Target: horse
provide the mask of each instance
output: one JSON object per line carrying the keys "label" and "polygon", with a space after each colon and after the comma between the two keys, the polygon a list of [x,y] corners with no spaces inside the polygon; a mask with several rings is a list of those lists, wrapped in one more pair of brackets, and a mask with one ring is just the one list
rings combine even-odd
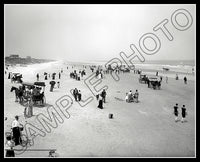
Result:
{"label": "horse", "polygon": [[22,90],[12,86],[10,91],[11,93],[14,89],[15,93],[15,95],[16,99],[15,102],[18,102],[18,98],[20,103],[23,101],[23,91]]}

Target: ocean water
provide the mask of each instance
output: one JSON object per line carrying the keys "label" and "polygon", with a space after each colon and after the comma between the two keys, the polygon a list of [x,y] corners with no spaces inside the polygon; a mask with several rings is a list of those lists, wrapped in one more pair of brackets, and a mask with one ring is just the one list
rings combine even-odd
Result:
{"label": "ocean water", "polygon": [[[136,61],[135,60],[133,64],[135,65],[136,69],[150,70],[159,71],[164,71],[163,68],[167,68],[170,70],[167,72],[179,73],[194,74],[196,70],[195,63],[195,61],[193,60],[159,60],[153,61],[147,60],[144,62]],[[110,60],[105,61],[99,60],[92,60],[94,61],[82,62],[77,63],[79,64],[83,64],[92,65],[92,64],[96,65],[100,65],[105,66],[109,61]],[[123,65],[127,65],[123,62],[122,63]],[[112,64],[115,65],[117,64]]]}

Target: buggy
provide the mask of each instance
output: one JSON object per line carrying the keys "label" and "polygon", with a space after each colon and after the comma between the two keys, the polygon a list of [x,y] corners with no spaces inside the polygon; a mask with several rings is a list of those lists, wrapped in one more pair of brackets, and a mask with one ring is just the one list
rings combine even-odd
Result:
{"label": "buggy", "polygon": [[12,73],[13,75],[11,79],[13,82],[22,83],[23,82],[21,78],[22,78],[22,74],[18,73]]}
{"label": "buggy", "polygon": [[148,82],[148,88],[152,88],[155,89],[153,90],[160,89],[161,85],[161,79],[160,81],[158,77],[149,77]]}
{"label": "buggy", "polygon": [[146,75],[142,74],[140,74],[139,79],[139,83],[145,83],[146,84],[148,80],[148,77]]}
{"label": "buggy", "polygon": [[[36,82],[32,83],[25,83],[21,84],[23,85],[24,92],[23,99],[28,101],[28,100],[32,99],[33,103],[36,104],[39,102],[40,102],[40,104],[44,105],[46,103],[46,99],[44,94],[45,86],[45,82]],[[33,93],[32,91],[32,95],[30,92],[26,92],[25,87],[27,87],[30,91],[32,88]],[[41,94],[40,91],[40,90],[42,90]]]}

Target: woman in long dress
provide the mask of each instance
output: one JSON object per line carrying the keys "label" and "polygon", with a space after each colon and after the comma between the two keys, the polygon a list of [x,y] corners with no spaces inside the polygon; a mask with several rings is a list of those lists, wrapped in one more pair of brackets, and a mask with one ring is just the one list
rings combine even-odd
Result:
{"label": "woman in long dress", "polygon": [[103,109],[103,99],[101,95],[99,97],[99,101],[98,108]]}
{"label": "woman in long dress", "polygon": [[31,98],[28,98],[28,104],[24,111],[25,111],[24,114],[25,118],[29,118],[33,116],[33,102]]}

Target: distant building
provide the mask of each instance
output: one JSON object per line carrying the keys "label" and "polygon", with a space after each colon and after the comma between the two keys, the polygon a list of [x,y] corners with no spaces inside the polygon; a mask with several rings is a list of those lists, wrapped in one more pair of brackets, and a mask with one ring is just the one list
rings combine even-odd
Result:
{"label": "distant building", "polygon": [[29,63],[32,59],[31,56],[27,56],[26,59]]}
{"label": "distant building", "polygon": [[13,54],[8,57],[12,58],[19,58],[19,55]]}

